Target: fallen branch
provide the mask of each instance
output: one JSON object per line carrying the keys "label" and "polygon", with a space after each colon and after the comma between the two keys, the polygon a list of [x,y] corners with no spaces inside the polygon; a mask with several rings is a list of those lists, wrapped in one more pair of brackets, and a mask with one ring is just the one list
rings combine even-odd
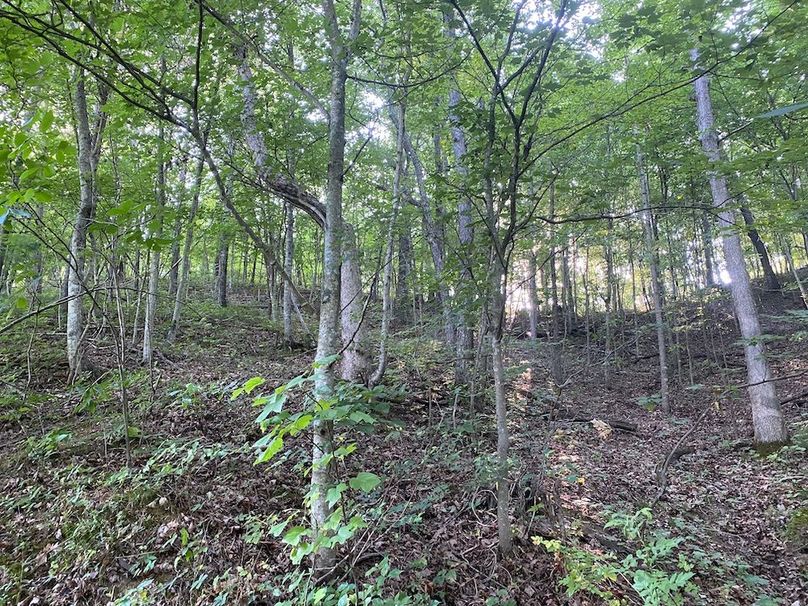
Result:
{"label": "fallen branch", "polygon": [[659,487],[657,495],[650,505],[652,509],[663,496],[667,485],[667,471],[671,464],[688,452],[681,447],[685,441],[700,425],[710,412],[711,408],[709,405],[696,420],[689,430],[678,440],[656,472],[657,480]]}
{"label": "fallen branch", "polygon": [[627,432],[634,433],[638,432],[638,427],[636,423],[622,420],[602,418],[592,415],[577,415],[569,417],[560,417],[555,420],[578,423],[590,423],[594,420],[597,419],[607,424],[614,429]]}
{"label": "fallen branch", "polygon": [[808,390],[797,394],[783,400],[780,403],[781,406],[796,401],[800,401],[804,399],[808,399]]}

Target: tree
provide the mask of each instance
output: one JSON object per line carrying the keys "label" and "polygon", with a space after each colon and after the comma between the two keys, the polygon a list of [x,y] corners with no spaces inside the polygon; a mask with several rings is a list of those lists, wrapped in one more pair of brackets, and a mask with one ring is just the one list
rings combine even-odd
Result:
{"label": "tree", "polygon": [[[721,161],[721,151],[715,127],[707,73],[700,71],[694,83],[696,100],[698,133],[706,156],[711,165],[708,174],[714,207],[721,225],[724,257],[731,282],[730,286],[735,313],[743,338],[748,380],[747,387],[751,402],[756,441],[763,445],[784,443],[787,439],[787,432],[767,360],[758,316],[738,234],[733,229],[735,225],[735,214],[732,208],[726,178],[719,173],[715,165]],[[699,71],[699,49],[692,49],[690,57]]]}

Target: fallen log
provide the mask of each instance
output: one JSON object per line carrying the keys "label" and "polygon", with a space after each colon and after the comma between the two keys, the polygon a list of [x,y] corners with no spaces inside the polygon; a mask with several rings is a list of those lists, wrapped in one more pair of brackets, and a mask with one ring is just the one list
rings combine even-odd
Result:
{"label": "fallen log", "polygon": [[590,423],[594,420],[597,419],[607,424],[614,429],[632,433],[636,433],[638,429],[637,424],[627,421],[615,419],[602,418],[592,415],[575,415],[567,417],[558,417],[556,421],[562,421],[578,423]]}

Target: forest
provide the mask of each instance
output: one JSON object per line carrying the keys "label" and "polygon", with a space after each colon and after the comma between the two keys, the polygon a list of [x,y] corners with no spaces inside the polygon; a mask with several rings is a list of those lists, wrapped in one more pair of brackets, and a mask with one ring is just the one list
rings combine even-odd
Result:
{"label": "forest", "polygon": [[808,5],[795,0],[0,0],[0,605],[492,606],[807,606],[808,602],[808,210],[801,184],[808,174]]}

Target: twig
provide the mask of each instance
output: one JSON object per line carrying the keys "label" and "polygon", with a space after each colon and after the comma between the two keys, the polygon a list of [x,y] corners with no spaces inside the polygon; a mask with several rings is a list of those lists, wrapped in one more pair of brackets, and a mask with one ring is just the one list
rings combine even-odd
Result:
{"label": "twig", "polygon": [[709,405],[701,414],[687,432],[678,440],[665,459],[657,473],[657,477],[659,482],[659,490],[655,498],[650,504],[650,508],[653,508],[663,496],[667,485],[667,470],[672,462],[676,453],[687,438],[698,428],[701,423],[707,416],[712,409]]}

